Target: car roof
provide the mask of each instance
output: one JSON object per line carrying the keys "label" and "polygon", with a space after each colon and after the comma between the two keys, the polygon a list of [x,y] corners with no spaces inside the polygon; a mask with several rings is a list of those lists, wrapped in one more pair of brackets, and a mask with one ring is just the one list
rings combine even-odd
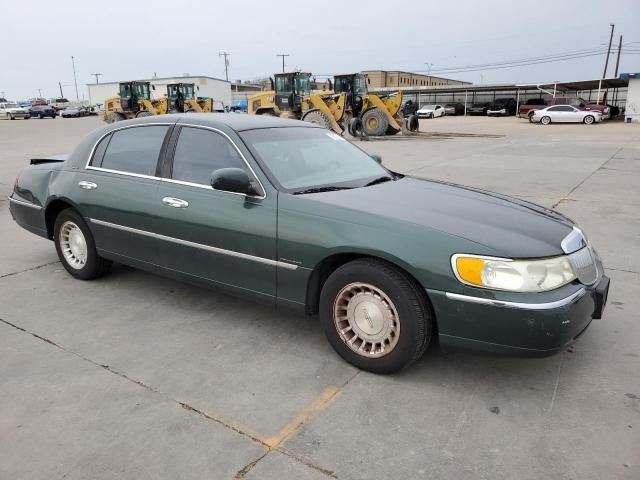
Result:
{"label": "car roof", "polygon": [[255,115],[232,113],[185,113],[181,114],[172,114],[157,116],[148,116],[112,124],[116,128],[122,125],[131,125],[149,123],[186,123],[194,125],[205,126],[220,128],[224,126],[236,131],[242,131],[269,128],[299,127],[314,128],[323,128],[319,126],[308,122],[290,119],[284,119],[277,117],[266,115]]}

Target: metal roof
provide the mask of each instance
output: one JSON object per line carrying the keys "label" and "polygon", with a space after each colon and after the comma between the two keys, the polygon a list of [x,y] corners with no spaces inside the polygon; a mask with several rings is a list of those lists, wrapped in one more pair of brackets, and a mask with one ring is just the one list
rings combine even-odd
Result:
{"label": "metal roof", "polygon": [[87,86],[98,85],[106,85],[124,83],[132,81],[141,82],[150,82],[166,80],[185,79],[195,79],[204,78],[231,84],[232,82],[219,78],[200,75],[190,75],[186,76],[174,75],[176,76],[162,77],[157,77],[149,79],[138,79],[119,81],[106,82],[96,83],[92,83],[86,84]]}

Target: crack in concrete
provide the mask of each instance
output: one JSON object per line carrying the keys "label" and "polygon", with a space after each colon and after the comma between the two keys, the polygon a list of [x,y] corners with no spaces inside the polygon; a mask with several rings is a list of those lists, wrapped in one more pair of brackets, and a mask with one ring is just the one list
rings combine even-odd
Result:
{"label": "crack in concrete", "polygon": [[0,279],[12,276],[31,271],[43,268],[44,267],[60,263],[59,261],[55,261],[53,262],[45,263],[45,264],[32,267],[19,271],[15,272],[11,272],[3,275],[0,275]]}
{"label": "crack in concrete", "polygon": [[554,204],[550,207],[553,209],[557,208],[563,201],[570,200],[570,195],[574,192],[579,188],[596,173],[604,168],[610,161],[616,157],[616,155],[622,151],[624,147],[621,147],[596,169],[593,171],[575,186],[564,196]]}
{"label": "crack in concrete", "polygon": [[[101,364],[83,355],[68,349],[45,337],[17,325],[0,317],[0,322],[57,348],[64,352],[75,356],[91,364],[107,371],[139,386],[163,398],[179,405],[184,409],[216,423],[266,448],[265,454],[245,466],[237,473],[235,478],[241,479],[258,463],[272,451],[277,451],[294,460],[331,478],[338,478],[334,472],[309,462],[278,445],[271,446],[254,434],[250,433],[246,430],[225,420],[213,416],[184,402],[180,401],[169,396],[151,386],[146,384],[112,368],[108,365]],[[334,397],[362,371],[358,370],[341,385],[333,396]],[[296,432],[306,423],[302,422]],[[47,265],[43,265],[28,270],[40,268]],[[287,440],[292,437],[288,435]]]}
{"label": "crack in concrete", "polygon": [[613,271],[629,273],[636,274],[640,275],[640,272],[635,271],[631,270],[621,269],[619,268],[605,267],[605,270],[609,270]]}

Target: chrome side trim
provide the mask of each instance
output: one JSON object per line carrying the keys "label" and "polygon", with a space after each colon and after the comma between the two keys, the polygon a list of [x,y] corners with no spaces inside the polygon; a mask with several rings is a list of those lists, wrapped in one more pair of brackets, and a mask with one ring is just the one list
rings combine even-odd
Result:
{"label": "chrome side trim", "polygon": [[291,270],[295,270],[300,266],[293,264],[274,260],[242,253],[180,239],[121,225],[116,224],[100,220],[90,218],[89,221],[95,224],[153,238],[203,250],[256,262],[264,264],[283,268]]}
{"label": "chrome side trim", "polygon": [[559,308],[570,304],[576,301],[586,293],[586,289],[582,288],[569,296],[556,301],[543,303],[532,303],[514,302],[491,299],[445,292],[446,297],[451,300],[456,300],[479,304],[510,308],[532,310],[545,310]]}
{"label": "chrome side trim", "polygon": [[29,202],[11,197],[13,196],[9,196],[7,197],[10,202],[11,202],[31,208],[38,210],[42,210],[43,208],[42,206],[36,205],[30,202]]}
{"label": "chrome side trim", "polygon": [[[216,128],[205,126],[186,123],[151,123],[147,123],[128,125],[112,129],[101,136],[94,144],[90,152],[85,165],[86,170],[100,171],[139,178],[153,179],[169,183],[173,183],[218,191],[250,198],[262,199],[266,199],[266,189],[240,149],[234,141],[224,132]],[[236,192],[214,189],[209,185],[200,184],[165,178],[134,173],[91,166],[90,164],[98,144],[107,136],[117,131],[130,128],[143,127],[146,126],[185,126],[210,130],[218,133],[222,135],[232,144],[259,185],[262,191],[262,195],[248,195]]]}

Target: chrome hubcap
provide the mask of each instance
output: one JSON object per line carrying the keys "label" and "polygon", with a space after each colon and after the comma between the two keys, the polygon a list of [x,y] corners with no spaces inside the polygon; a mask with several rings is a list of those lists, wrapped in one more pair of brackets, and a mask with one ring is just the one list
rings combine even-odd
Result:
{"label": "chrome hubcap", "polygon": [[75,269],[82,269],[86,263],[87,259],[87,244],[84,235],[79,227],[74,223],[70,221],[66,221],[62,226],[60,230],[60,246],[64,257],[69,266]]}
{"label": "chrome hubcap", "polygon": [[361,283],[353,283],[344,287],[337,295],[334,305],[334,320],[335,326],[341,338],[350,349],[361,356],[370,357],[381,357],[391,352],[397,344],[399,338],[400,328],[399,318],[395,306],[383,291],[369,284]]}

